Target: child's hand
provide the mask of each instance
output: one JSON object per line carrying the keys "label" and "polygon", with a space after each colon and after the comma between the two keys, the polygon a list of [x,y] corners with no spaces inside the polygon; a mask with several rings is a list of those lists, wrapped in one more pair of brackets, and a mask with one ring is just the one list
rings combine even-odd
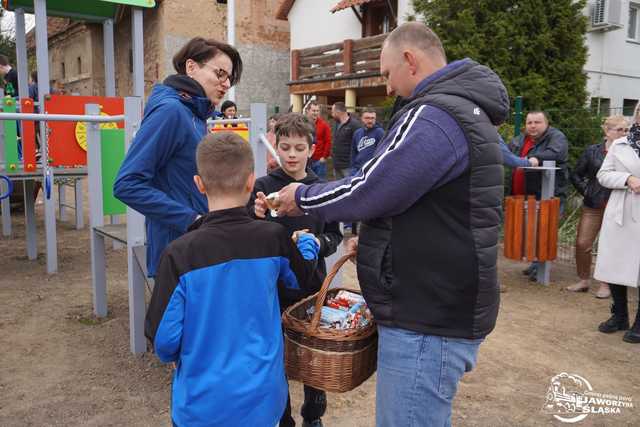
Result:
{"label": "child's hand", "polygon": [[319,246],[320,246],[320,242],[318,238],[314,235],[311,233],[309,233],[309,229],[302,229],[304,230],[299,230],[295,231],[292,235],[292,239],[296,244],[298,240],[298,238],[302,235],[307,234],[313,236],[314,239]]}
{"label": "child's hand", "polygon": [[295,231],[294,232],[291,237],[295,244],[296,242],[297,244],[298,237],[301,235],[309,232],[309,229],[304,229]]}
{"label": "child's hand", "polygon": [[264,193],[262,192],[257,192],[255,201],[254,206],[254,212],[256,217],[264,219],[266,217],[267,205],[266,197]]}

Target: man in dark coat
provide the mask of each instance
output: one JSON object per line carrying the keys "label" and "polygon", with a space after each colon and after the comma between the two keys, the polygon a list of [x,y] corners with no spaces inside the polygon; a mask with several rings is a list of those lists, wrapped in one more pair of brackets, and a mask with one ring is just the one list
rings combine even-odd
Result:
{"label": "man in dark coat", "polygon": [[388,94],[406,97],[405,103],[392,118],[387,132],[372,158],[357,175],[327,184],[291,184],[279,192],[279,215],[307,213],[331,221],[363,221],[358,242],[352,239],[351,248],[357,250],[358,279],[365,298],[376,320],[379,332],[376,425],[381,426],[450,426],[452,402],[462,375],[475,367],[479,347],[483,340],[494,328],[498,312],[497,256],[503,193],[503,166],[496,127],[508,117],[509,101],[507,92],[499,77],[488,68],[468,59],[448,63],[439,38],[422,23],[412,22],[398,26],[385,40],[381,55],[381,74],[386,80]]}

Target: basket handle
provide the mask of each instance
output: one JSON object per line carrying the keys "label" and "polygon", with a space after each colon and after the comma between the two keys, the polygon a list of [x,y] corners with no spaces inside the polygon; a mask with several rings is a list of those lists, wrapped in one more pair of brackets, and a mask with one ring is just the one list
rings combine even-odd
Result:
{"label": "basket handle", "polygon": [[318,328],[321,316],[321,309],[325,302],[325,301],[329,287],[334,278],[340,269],[345,263],[347,261],[355,256],[355,252],[348,252],[336,261],[331,270],[327,275],[323,282],[321,287],[317,295],[315,304],[314,313],[309,327],[306,331],[316,331]]}

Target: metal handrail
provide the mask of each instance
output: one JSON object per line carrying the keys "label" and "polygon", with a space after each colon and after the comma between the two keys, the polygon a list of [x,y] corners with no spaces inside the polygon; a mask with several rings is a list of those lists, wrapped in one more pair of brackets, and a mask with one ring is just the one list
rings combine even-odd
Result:
{"label": "metal handrail", "polygon": [[105,116],[60,114],[27,113],[0,113],[0,121],[7,120],[47,121],[60,121],[79,122],[102,123],[120,122],[126,120],[124,115]]}

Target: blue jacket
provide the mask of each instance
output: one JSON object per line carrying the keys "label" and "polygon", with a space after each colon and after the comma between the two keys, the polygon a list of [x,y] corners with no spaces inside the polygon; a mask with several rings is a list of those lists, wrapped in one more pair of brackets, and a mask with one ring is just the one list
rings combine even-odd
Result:
{"label": "blue jacket", "polygon": [[184,233],[197,216],[207,212],[207,198],[198,192],[192,177],[197,173],[195,154],[197,146],[206,133],[206,120],[212,113],[211,102],[206,98],[186,95],[165,84],[157,84],[148,100],[141,125],[122,164],[114,185],[114,195],[125,204],[144,215],[146,220],[147,256],[148,276],[154,276],[161,253],[169,243]]}
{"label": "blue jacket", "polygon": [[208,213],[195,224],[194,229],[170,244],[162,256],[146,318],[145,333],[153,341],[157,357],[164,362],[177,362],[172,389],[172,418],[175,425],[193,427],[275,426],[283,414],[287,398],[287,385],[284,369],[283,338],[278,300],[277,283],[293,288],[308,289],[309,279],[315,269],[319,246],[311,235],[300,236],[296,247],[286,229],[278,223],[251,219],[245,207],[237,207]]}
{"label": "blue jacket", "polygon": [[366,162],[373,158],[377,146],[384,136],[384,129],[377,123],[370,129],[363,127],[355,131],[353,136],[351,152],[351,165],[352,173],[363,167]]}
{"label": "blue jacket", "polygon": [[500,135],[499,140],[500,147],[503,157],[503,164],[508,167],[514,168],[521,167],[529,167],[530,163],[526,157],[520,157],[515,154],[510,150],[508,146],[504,141],[504,140]]}

